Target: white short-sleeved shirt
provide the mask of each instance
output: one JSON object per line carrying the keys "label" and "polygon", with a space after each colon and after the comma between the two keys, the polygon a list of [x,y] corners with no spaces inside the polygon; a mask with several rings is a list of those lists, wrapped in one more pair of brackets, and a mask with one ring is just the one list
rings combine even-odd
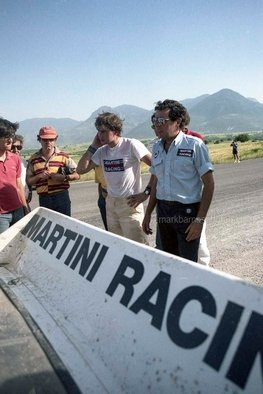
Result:
{"label": "white short-sleeved shirt", "polygon": [[206,145],[199,139],[195,137],[186,135],[181,130],[170,147],[167,153],[165,152],[162,139],[158,141],[153,145],[152,160],[152,165],[149,171],[157,177],[157,186],[156,195],[157,199],[171,201],[177,201],[186,204],[198,202],[201,200],[203,184],[201,177],[209,171],[213,171],[213,167],[211,163]]}
{"label": "white short-sleeved shirt", "polygon": [[127,197],[133,194],[138,194],[141,190],[141,181],[140,160],[146,155],[150,153],[146,147],[138,140],[121,137],[118,143],[115,147],[111,148],[107,145],[102,146],[96,151],[92,157],[93,164],[102,166],[105,180],[106,180],[108,194],[112,197]]}

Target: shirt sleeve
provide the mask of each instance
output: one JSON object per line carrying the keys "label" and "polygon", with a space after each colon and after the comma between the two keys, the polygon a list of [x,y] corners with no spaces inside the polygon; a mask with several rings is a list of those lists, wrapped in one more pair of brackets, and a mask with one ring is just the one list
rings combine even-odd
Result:
{"label": "shirt sleeve", "polygon": [[99,147],[93,155],[92,155],[91,159],[93,163],[97,166],[102,165],[101,160],[101,150],[102,146],[100,149]]}
{"label": "shirt sleeve", "polygon": [[210,160],[208,150],[205,144],[200,142],[200,143],[196,145],[195,165],[200,176],[201,177],[206,173],[209,171],[213,171],[213,167]]}
{"label": "shirt sleeve", "polygon": [[150,152],[145,146],[142,142],[136,139],[132,139],[131,142],[132,146],[132,150],[137,159],[140,160],[145,156],[148,154],[152,154]]}
{"label": "shirt sleeve", "polygon": [[70,157],[69,156],[67,163],[67,167],[68,167],[72,170],[76,170],[77,166],[77,165],[74,160]]}

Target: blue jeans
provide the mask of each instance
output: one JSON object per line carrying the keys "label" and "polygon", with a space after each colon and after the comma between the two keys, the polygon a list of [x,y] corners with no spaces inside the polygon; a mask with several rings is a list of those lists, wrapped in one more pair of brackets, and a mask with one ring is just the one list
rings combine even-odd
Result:
{"label": "blue jeans", "polygon": [[40,195],[39,198],[39,205],[46,208],[50,209],[68,216],[71,216],[71,203],[68,190],[59,193],[46,195]]}
{"label": "blue jeans", "polygon": [[24,211],[22,207],[8,213],[6,213],[0,214],[0,233],[4,232],[6,230],[15,223],[24,217]]}

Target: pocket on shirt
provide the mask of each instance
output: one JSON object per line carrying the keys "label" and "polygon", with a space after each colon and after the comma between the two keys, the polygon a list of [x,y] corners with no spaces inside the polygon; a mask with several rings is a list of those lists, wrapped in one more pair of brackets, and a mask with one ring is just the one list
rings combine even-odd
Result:
{"label": "pocket on shirt", "polygon": [[193,167],[193,158],[191,157],[183,157],[177,156],[175,160],[174,159],[172,167],[175,172],[177,168],[185,169]]}
{"label": "pocket on shirt", "polygon": [[153,163],[152,164],[154,168],[156,176],[157,176],[157,178],[161,176],[163,171],[163,161],[161,157],[159,155],[158,157],[153,159]]}

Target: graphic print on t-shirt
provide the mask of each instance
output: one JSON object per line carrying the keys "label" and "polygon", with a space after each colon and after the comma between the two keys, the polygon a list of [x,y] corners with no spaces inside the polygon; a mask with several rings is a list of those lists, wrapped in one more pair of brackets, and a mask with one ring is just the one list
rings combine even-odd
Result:
{"label": "graphic print on t-shirt", "polygon": [[105,172],[119,172],[124,171],[124,164],[123,159],[117,159],[115,160],[103,160],[104,164],[104,168]]}

